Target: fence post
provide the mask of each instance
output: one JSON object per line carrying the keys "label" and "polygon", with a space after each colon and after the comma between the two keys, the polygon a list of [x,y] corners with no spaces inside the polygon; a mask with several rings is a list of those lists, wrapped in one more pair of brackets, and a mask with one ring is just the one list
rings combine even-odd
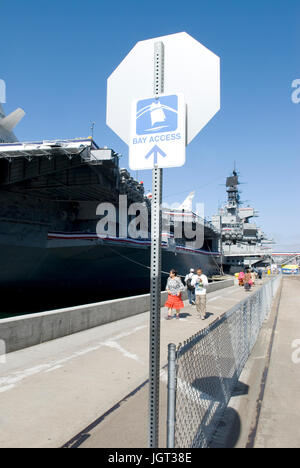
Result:
{"label": "fence post", "polygon": [[176,344],[169,344],[168,347],[168,390],[167,427],[167,448],[175,448],[175,419],[176,397]]}

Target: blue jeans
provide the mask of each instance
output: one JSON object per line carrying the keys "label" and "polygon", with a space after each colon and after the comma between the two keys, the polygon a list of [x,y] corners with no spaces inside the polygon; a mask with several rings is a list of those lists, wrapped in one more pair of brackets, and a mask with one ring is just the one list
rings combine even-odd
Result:
{"label": "blue jeans", "polygon": [[187,288],[189,303],[192,304],[192,301],[195,302],[195,289],[192,290],[188,289]]}

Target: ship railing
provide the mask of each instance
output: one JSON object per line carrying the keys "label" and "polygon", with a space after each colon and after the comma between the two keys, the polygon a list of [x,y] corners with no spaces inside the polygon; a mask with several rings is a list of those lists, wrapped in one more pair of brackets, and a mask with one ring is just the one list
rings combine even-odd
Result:
{"label": "ship railing", "polygon": [[174,210],[172,210],[164,208],[163,207],[162,214],[164,220],[168,219],[171,225],[175,222],[183,220],[185,215],[185,219],[189,219],[194,223],[198,223],[205,227],[209,229],[218,235],[220,235],[220,231],[215,227],[211,221],[204,217],[204,218],[200,216],[196,213],[190,211],[180,210],[172,209]]}

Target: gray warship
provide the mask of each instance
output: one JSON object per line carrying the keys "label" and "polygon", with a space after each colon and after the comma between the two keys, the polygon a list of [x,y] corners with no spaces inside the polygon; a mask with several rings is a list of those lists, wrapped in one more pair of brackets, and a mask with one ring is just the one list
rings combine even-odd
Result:
{"label": "gray warship", "polygon": [[[119,167],[119,156],[113,149],[99,148],[92,138],[19,143],[12,130],[25,113],[20,109],[6,117],[0,104],[0,249],[1,255],[0,286],[2,299],[0,313],[4,314],[30,312],[75,305],[149,292],[150,239],[133,239],[129,237],[111,237],[99,238],[95,230],[99,218],[96,213],[99,202],[113,203],[117,208],[120,195],[127,195],[128,204],[139,202],[152,205],[145,193],[143,184],[135,180],[127,170]],[[218,228],[205,219],[197,219],[195,214],[191,213],[193,223],[198,222],[203,223],[204,243],[202,249],[193,249],[187,246],[184,238],[177,241],[171,235],[163,240],[162,251],[163,286],[169,270],[174,267],[183,275],[192,267],[201,266],[208,276],[219,273],[221,258]]]}
{"label": "gray warship", "polygon": [[223,272],[232,274],[237,272],[244,268],[264,266],[272,263],[272,257],[274,240],[269,238],[253,221],[253,218],[259,217],[259,212],[250,206],[244,206],[241,200],[239,187],[240,183],[238,173],[235,168],[232,173],[226,180],[227,203],[219,209],[218,214],[212,216],[212,223],[221,234],[219,249],[222,253]]}

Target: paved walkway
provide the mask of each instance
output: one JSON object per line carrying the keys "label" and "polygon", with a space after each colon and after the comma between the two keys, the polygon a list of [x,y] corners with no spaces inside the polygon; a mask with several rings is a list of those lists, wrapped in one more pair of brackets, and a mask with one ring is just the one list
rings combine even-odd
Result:
{"label": "paved walkway", "polygon": [[284,280],[274,341],[266,385],[257,431],[254,448],[300,448],[300,442],[300,277],[286,277]]}
{"label": "paved walkway", "polygon": [[[6,364],[0,364],[0,447],[60,447],[119,402],[148,379],[148,333],[149,313],[140,315],[20,351],[8,355]],[[127,400],[128,406],[121,404],[120,408],[129,408],[123,428],[119,426],[120,414],[115,410],[109,416],[115,418],[115,424],[107,425],[108,417],[102,423],[95,426],[94,433],[87,436],[86,444],[97,446],[139,447],[147,444],[147,389],[143,386],[140,391]],[[167,362],[167,345],[171,342],[179,343],[192,335],[207,323],[197,319],[194,307],[185,307],[181,320],[165,321],[166,309],[163,310],[161,348],[161,362],[162,368]],[[235,286],[208,295],[208,321],[215,319],[221,313],[229,309],[245,297],[247,293]],[[162,389],[162,405],[166,394]],[[162,418],[162,429],[166,423]],[[96,436],[101,427],[102,433]],[[102,430],[105,426],[105,438]],[[165,380],[164,371],[161,378]]]}
{"label": "paved walkway", "polygon": [[258,339],[239,379],[239,384],[230,401],[222,421],[214,438],[213,447],[218,448],[230,447],[239,448],[300,448],[300,432],[299,428],[300,412],[300,277],[284,277],[281,297],[277,297],[268,320],[264,323]]}

